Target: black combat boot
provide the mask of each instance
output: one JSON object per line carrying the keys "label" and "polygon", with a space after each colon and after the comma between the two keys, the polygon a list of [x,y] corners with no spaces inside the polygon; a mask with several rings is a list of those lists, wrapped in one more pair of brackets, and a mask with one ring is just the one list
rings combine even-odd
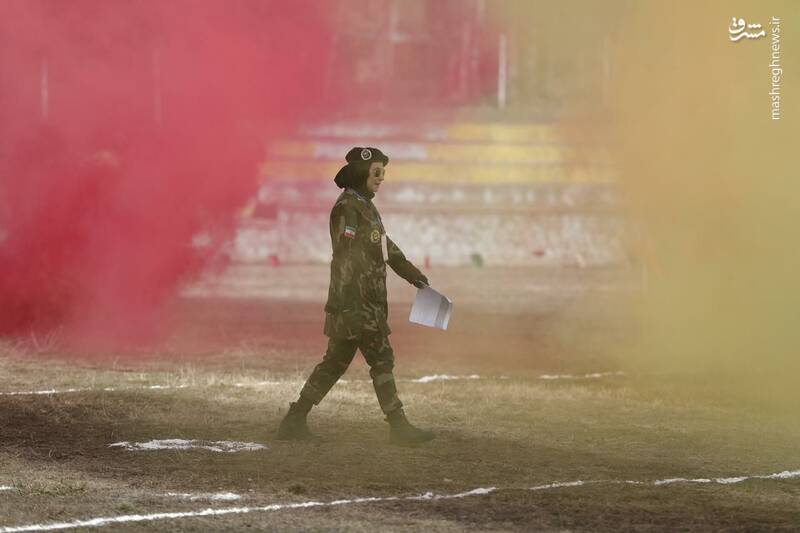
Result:
{"label": "black combat boot", "polygon": [[277,436],[277,440],[310,440],[318,437],[311,433],[308,427],[306,418],[308,413],[314,404],[302,397],[296,402],[290,403],[289,410],[281,422],[278,429]]}
{"label": "black combat boot", "polygon": [[390,443],[402,446],[413,446],[427,442],[435,438],[435,434],[430,431],[420,429],[412,425],[407,419],[402,408],[399,408],[389,413],[388,412],[386,419],[390,425]]}

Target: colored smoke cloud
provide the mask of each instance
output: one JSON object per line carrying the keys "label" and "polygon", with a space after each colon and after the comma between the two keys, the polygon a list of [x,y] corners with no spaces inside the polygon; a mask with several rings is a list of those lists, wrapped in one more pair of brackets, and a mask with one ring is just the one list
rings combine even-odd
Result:
{"label": "colored smoke cloud", "polygon": [[[289,133],[302,120],[324,120],[328,109],[340,116],[369,108],[371,120],[381,120],[380,110],[395,111],[400,92],[349,83],[363,74],[363,64],[355,60],[373,54],[369,46],[334,55],[332,46],[343,31],[363,36],[362,42],[370,43],[388,29],[377,27],[381,10],[349,0],[331,2],[259,0],[216,1],[208,0],[5,0],[0,5],[0,242],[0,335],[21,335],[57,328],[82,347],[101,339],[124,339],[135,345],[157,333],[161,318],[157,310],[220,254],[221,246],[232,237],[238,211],[256,194],[268,139]],[[441,111],[452,110],[462,81],[454,59],[461,43],[447,32],[463,26],[462,17],[476,17],[475,11],[464,12],[460,2],[436,2],[433,33],[445,45],[437,54],[427,48],[395,58],[394,71],[385,86],[391,89],[393,80],[422,75],[433,88],[428,104]],[[477,76],[490,88],[492,61],[483,61]],[[487,24],[481,58],[492,58],[492,33]],[[482,95],[465,95],[461,90],[459,104]],[[201,234],[203,246],[191,245]]]}
{"label": "colored smoke cloud", "polygon": [[[63,326],[79,340],[99,333],[138,336],[158,322],[153,310],[209,261],[231,232],[237,211],[255,192],[266,139],[295,121],[299,112],[320,99],[319,81],[330,36],[312,2],[208,2],[7,0],[0,5],[0,57],[4,74],[0,92],[0,334],[12,334]],[[212,237],[207,247],[192,246],[192,238],[203,231]]]}

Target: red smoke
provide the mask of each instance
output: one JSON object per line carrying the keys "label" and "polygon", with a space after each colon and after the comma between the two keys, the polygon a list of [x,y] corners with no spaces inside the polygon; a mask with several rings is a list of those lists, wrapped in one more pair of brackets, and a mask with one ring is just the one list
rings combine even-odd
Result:
{"label": "red smoke", "polygon": [[[202,269],[231,235],[237,210],[254,195],[267,139],[286,132],[310,109],[318,121],[325,106],[340,113],[369,108],[398,111],[395,100],[408,91],[402,77],[423,79],[431,88],[427,102],[439,110],[482,96],[465,90],[465,80],[480,76],[480,88],[493,63],[478,60],[494,52],[465,53],[464,36],[485,40],[487,36],[466,33],[465,21],[477,18],[476,7],[455,1],[429,3],[431,33],[439,45],[418,50],[408,45],[398,49],[390,74],[375,76],[382,89],[349,81],[382,72],[355,62],[383,49],[389,18],[381,16],[394,6],[373,4],[366,16],[361,1],[265,0],[1,0],[0,11],[0,335],[20,334],[60,327],[75,341],[125,337],[137,342],[159,322],[158,306]],[[353,50],[331,55],[334,28],[363,38]],[[192,239],[203,231],[212,236],[209,247],[192,246]],[[392,31],[413,31],[416,21],[407,26]]]}
{"label": "red smoke", "polygon": [[[98,332],[106,334],[135,333],[149,329],[153,307],[170,295],[183,280],[196,273],[231,230],[236,212],[254,193],[266,138],[297,119],[298,111],[318,102],[329,32],[313,9],[315,2],[241,1],[232,2],[100,0],[4,0],[0,5],[0,62],[3,76],[0,93],[0,335],[64,325],[80,339]],[[191,247],[193,236],[206,229],[219,238],[206,248]]]}

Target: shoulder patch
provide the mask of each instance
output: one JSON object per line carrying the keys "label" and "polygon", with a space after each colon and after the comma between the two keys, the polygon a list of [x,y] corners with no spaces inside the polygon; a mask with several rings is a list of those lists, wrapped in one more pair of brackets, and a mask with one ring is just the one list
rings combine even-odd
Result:
{"label": "shoulder patch", "polygon": [[381,239],[381,232],[377,229],[373,229],[370,235],[370,240],[373,244],[377,244]]}
{"label": "shoulder patch", "polygon": [[345,226],[344,233],[342,234],[346,237],[351,238],[355,238],[356,229],[353,227],[349,226]]}

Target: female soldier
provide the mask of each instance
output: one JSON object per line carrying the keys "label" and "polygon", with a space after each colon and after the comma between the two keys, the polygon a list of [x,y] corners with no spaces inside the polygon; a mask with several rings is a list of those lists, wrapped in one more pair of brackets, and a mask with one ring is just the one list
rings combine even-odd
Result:
{"label": "female soldier", "polygon": [[306,417],[312,406],[318,404],[347,369],[359,348],[370,367],[370,374],[380,406],[390,426],[390,442],[402,445],[418,444],[435,438],[433,433],[416,428],[407,421],[397,392],[393,375],[394,359],[388,336],[391,332],[387,322],[386,263],[401,277],[421,289],[429,281],[387,236],[377,209],[371,200],[380,188],[389,159],[379,149],[355,147],[346,156],[347,163],[337,174],[334,183],[343,190],[332,209],[329,226],[333,251],[329,292],[325,308],[326,316],[324,332],[329,338],[327,350],[322,361],[314,369],[301,391],[297,402],[292,403],[278,430],[278,439],[290,440],[314,438],[307,426]]}

